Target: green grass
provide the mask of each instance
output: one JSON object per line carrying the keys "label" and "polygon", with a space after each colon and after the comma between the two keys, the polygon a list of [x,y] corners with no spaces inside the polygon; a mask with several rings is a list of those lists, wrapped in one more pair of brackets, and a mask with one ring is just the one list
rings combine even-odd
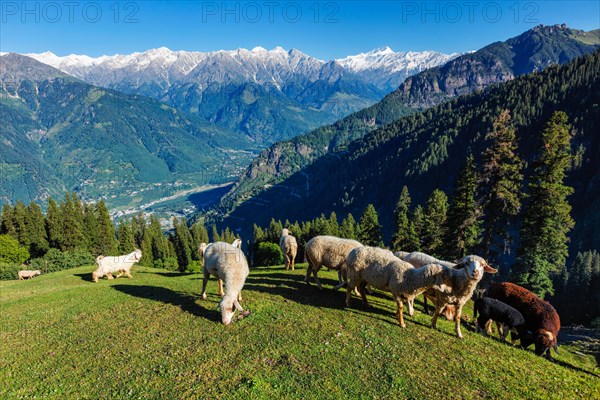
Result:
{"label": "green grass", "polygon": [[302,283],[304,268],[288,273],[280,267],[252,270],[244,291],[244,305],[252,314],[228,327],[221,326],[217,307],[216,281],[210,280],[206,302],[199,297],[201,280],[198,274],[184,275],[140,267],[134,268],[133,279],[102,280],[96,284],[89,281],[91,266],[44,275],[29,281],[0,281],[0,398],[162,398],[166,399],[211,398],[311,399],[316,398],[382,398],[411,399],[530,398],[591,399],[600,396],[600,372],[593,358],[577,356],[563,346],[557,363],[552,363],[534,354],[474,333],[469,324],[463,323],[465,339],[461,341],[454,336],[451,322],[438,322],[439,330],[429,328],[430,317],[423,314],[419,302],[414,317],[407,317],[407,327],[404,331],[395,322],[393,301],[379,292],[371,296],[373,309],[364,309],[356,296],[350,309],[343,308],[343,293],[331,290],[335,273],[321,272],[325,289],[321,291]]}

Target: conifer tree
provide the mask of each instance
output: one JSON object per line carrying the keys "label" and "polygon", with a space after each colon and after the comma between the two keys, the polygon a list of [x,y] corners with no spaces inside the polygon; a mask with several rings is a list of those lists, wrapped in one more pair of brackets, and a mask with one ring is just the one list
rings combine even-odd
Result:
{"label": "conifer tree", "polygon": [[87,251],[95,255],[98,245],[98,239],[99,235],[98,230],[98,221],[94,204],[87,204],[87,203],[83,205],[84,216],[83,219],[84,232],[86,239],[87,247]]}
{"label": "conifer tree", "polygon": [[443,191],[436,189],[432,193],[426,204],[424,212],[423,239],[423,251],[426,253],[438,258],[446,258],[443,252],[444,248],[445,229],[447,216],[448,201],[446,195]]}
{"label": "conifer tree", "polygon": [[96,255],[116,255],[118,244],[116,238],[114,226],[104,202],[101,199],[96,205],[96,213],[98,229],[97,230],[98,234],[95,252]]}
{"label": "conifer tree", "polygon": [[152,243],[152,239],[150,235],[150,230],[145,230],[141,243],[142,259],[140,260],[140,264],[145,266],[150,267],[154,266],[154,260],[155,262]]}
{"label": "conifer tree", "polygon": [[328,233],[329,235],[339,237],[340,227],[338,222],[336,213],[332,211],[328,220]]}
{"label": "conifer tree", "polygon": [[521,193],[523,161],[516,153],[517,147],[515,132],[509,110],[503,110],[494,122],[492,131],[485,136],[491,142],[488,148],[483,152],[482,169],[480,180],[482,197],[481,201],[484,218],[484,229],[482,245],[482,256],[491,263],[495,260],[496,256],[504,253],[510,240],[507,229],[512,217],[518,214],[521,207]]}
{"label": "conifer tree", "polygon": [[217,228],[216,225],[213,224],[212,229],[212,240],[213,244],[215,242],[221,241],[221,238]]}
{"label": "conifer tree", "polygon": [[416,234],[413,222],[410,220],[409,215],[411,200],[408,188],[404,186],[395,208],[394,213],[395,231],[392,237],[392,249],[399,251],[405,251],[409,252],[416,251],[420,248],[419,244],[419,240]]}
{"label": "conifer tree", "polygon": [[[65,200],[61,205],[62,226],[63,234],[62,250],[65,251],[86,250],[87,246],[86,239],[83,228],[83,216],[77,205],[79,202],[74,193],[72,195],[68,193],[65,196]],[[114,253],[103,253],[107,255]],[[113,237],[114,235],[114,227],[113,229]],[[112,227],[112,222],[109,223]]]}
{"label": "conifer tree", "polygon": [[460,259],[468,254],[472,254],[475,247],[479,244],[481,232],[480,210],[476,202],[477,178],[478,180],[476,164],[473,156],[469,153],[465,164],[456,180],[453,194],[449,205],[448,212],[446,236],[445,241],[446,247],[445,256],[449,259]]}
{"label": "conifer tree", "polygon": [[539,154],[534,164],[534,172],[528,187],[530,200],[526,208],[524,220],[521,230],[521,240],[514,272],[517,283],[527,287],[543,298],[546,293],[554,294],[551,276],[564,268],[568,254],[568,234],[575,224],[570,214],[571,210],[567,197],[573,193],[573,189],[565,185],[566,171],[571,164],[571,135],[567,115],[563,112],[555,112],[549,120],[542,133],[542,142],[539,148]]}
{"label": "conifer tree", "polygon": [[28,221],[28,213],[27,208],[20,200],[17,201],[13,210],[13,225],[16,233],[16,237],[20,244],[21,245],[28,249],[30,248],[30,237]]}
{"label": "conifer tree", "polygon": [[358,241],[368,246],[382,246],[382,235],[381,231],[382,227],[379,222],[379,216],[373,204],[368,204],[359,221],[357,232]]}
{"label": "conifer tree", "polygon": [[136,243],[136,247],[140,248],[144,235],[146,228],[146,220],[143,214],[139,213],[138,215],[131,218],[131,225],[135,243]]}
{"label": "conifer tree", "polygon": [[4,203],[2,211],[2,217],[0,221],[0,234],[5,234],[17,239],[17,234],[13,224],[13,207],[8,203]]}
{"label": "conifer tree", "polygon": [[417,246],[413,251],[421,251],[423,247],[422,239],[424,235],[425,229],[424,211],[421,205],[417,205],[413,211],[412,222],[414,229],[417,241],[416,242]]}
{"label": "conifer tree", "polygon": [[136,246],[135,245],[133,233],[129,224],[127,220],[121,220],[119,224],[118,234],[118,238],[119,242],[118,247],[119,254],[128,254],[135,250]]}
{"label": "conifer tree", "polygon": [[340,226],[340,236],[343,238],[352,239],[356,239],[356,222],[354,218],[350,212],[343,220]]}
{"label": "conifer tree", "polygon": [[173,226],[174,224],[174,233],[172,241],[176,255],[180,271],[183,272],[188,268],[192,261],[191,254],[191,244],[190,242],[191,238],[185,222],[184,218],[178,221],[176,217],[174,217]]}
{"label": "conifer tree", "polygon": [[198,221],[191,226],[190,231],[191,237],[192,257],[195,261],[200,259],[198,250],[201,243],[209,243],[208,232],[203,224]]}
{"label": "conifer tree", "polygon": [[56,249],[62,249],[63,238],[62,221],[62,216],[59,208],[54,199],[51,196],[48,201],[48,205],[46,219],[46,229],[48,238],[49,246]]}
{"label": "conifer tree", "polygon": [[163,234],[162,228],[158,219],[154,214],[150,218],[150,223],[146,230],[148,232],[152,245],[152,252],[154,261],[159,260],[164,261],[169,255],[168,241]]}
{"label": "conifer tree", "polygon": [[34,202],[30,202],[28,206],[28,215],[29,237],[30,245],[29,252],[33,258],[41,257],[48,251],[49,247],[45,225],[45,218],[39,205]]}

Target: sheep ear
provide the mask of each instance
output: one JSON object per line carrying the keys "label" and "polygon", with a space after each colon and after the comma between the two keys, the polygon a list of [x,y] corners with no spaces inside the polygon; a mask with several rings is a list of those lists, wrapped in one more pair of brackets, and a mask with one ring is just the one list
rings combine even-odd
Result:
{"label": "sheep ear", "polygon": [[496,269],[492,267],[487,264],[486,263],[483,267],[485,271],[486,272],[494,274],[498,272],[498,269]]}

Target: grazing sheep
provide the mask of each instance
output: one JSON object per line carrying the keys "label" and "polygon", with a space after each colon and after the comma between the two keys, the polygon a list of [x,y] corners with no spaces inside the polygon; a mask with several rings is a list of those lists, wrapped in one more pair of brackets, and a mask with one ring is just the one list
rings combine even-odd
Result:
{"label": "grazing sheep", "polygon": [[241,312],[245,311],[238,302],[242,300],[241,292],[249,272],[249,268],[246,258],[241,250],[228,243],[222,242],[216,242],[208,245],[200,244],[204,258],[203,269],[202,299],[206,299],[206,286],[211,274],[225,284],[226,291],[220,304],[222,319],[222,323],[226,325],[230,324],[236,308]]}
{"label": "grazing sheep", "polygon": [[282,229],[279,245],[284,256],[285,262],[285,269],[288,270],[291,265],[291,270],[294,271],[295,263],[295,258],[297,254],[297,249],[298,247],[296,239],[294,236],[290,235],[288,229]]}
{"label": "grazing sheep", "polygon": [[558,344],[557,339],[560,328],[560,319],[558,314],[551,304],[543,300],[528,290],[520,286],[507,282],[502,283],[495,283],[488,289],[487,296],[501,301],[511,306],[521,312],[525,320],[524,327],[529,333],[512,337],[520,339],[522,347],[526,348],[535,343],[535,353],[541,356],[545,355],[548,359],[552,359],[549,349],[553,348],[558,354]]}
{"label": "grazing sheep", "polygon": [[359,242],[354,240],[341,238],[330,236],[316,236],[306,243],[305,250],[305,260],[309,263],[306,274],[305,282],[309,283],[309,279],[311,272],[319,289],[323,289],[317,275],[319,269],[323,266],[338,271],[338,278],[339,284],[336,289],[342,288],[345,284],[342,279],[342,267],[346,260],[347,255],[353,249],[363,245]]}
{"label": "grazing sheep", "polygon": [[41,271],[39,270],[22,270],[18,272],[18,278],[19,280],[30,279],[38,275],[41,275]]}
{"label": "grazing sheep", "polygon": [[479,256],[469,255],[460,260],[454,268],[444,267],[451,272],[450,279],[444,282],[448,286],[452,289],[448,292],[436,291],[435,310],[431,324],[433,328],[437,328],[436,324],[439,316],[442,311],[447,304],[453,305],[457,308],[454,317],[455,323],[455,331],[457,336],[462,339],[463,337],[460,327],[462,311],[464,305],[471,297],[479,281],[483,278],[484,272],[492,273],[496,273],[497,270],[489,266],[485,260]]}
{"label": "grazing sheep", "polygon": [[[206,250],[212,243],[207,244],[205,243],[201,243],[199,247],[199,252],[200,256],[204,259],[204,254]],[[223,284],[223,280],[219,278],[217,281],[218,285],[218,295],[222,297],[224,296]],[[232,246],[237,247],[235,248],[241,249],[242,244],[242,240],[240,239],[236,239],[232,242]]]}
{"label": "grazing sheep", "polygon": [[[407,252],[396,252],[397,256],[403,260],[412,264],[416,268],[418,268],[431,263],[435,263],[452,268],[457,264],[446,261],[440,260],[432,256],[419,252],[405,253]],[[423,292],[424,306],[425,314],[429,314],[428,305],[428,299],[434,303],[436,296],[435,291],[432,289]],[[446,305],[442,311],[442,315],[448,320],[453,320],[455,315],[455,307],[452,305]]]}
{"label": "grazing sheep", "polygon": [[412,301],[415,297],[426,289],[434,287],[438,290],[448,291],[444,284],[445,281],[450,279],[449,269],[436,264],[430,264],[417,270],[410,264],[399,259],[390,251],[375,247],[364,246],[353,249],[348,255],[345,267],[348,278],[346,297],[346,304],[349,308],[352,290],[358,286],[364,305],[368,306],[365,289],[367,284],[379,289],[391,292],[393,297],[397,304],[397,316],[400,326],[405,328],[403,316],[403,302],[407,301],[409,309],[409,315],[413,315]]}
{"label": "grazing sheep", "polygon": [[[487,297],[477,298],[474,303],[474,319],[476,319],[476,330],[487,334],[487,327],[488,322],[495,321],[499,330],[500,338],[504,341],[509,330],[516,331],[520,337],[527,332],[523,329],[524,321],[523,315],[516,309],[498,300]],[[479,312],[479,317],[476,316]]]}
{"label": "grazing sheep", "polygon": [[97,283],[100,277],[106,276],[109,280],[114,278],[112,274],[118,272],[117,278],[125,274],[128,278],[132,278],[131,273],[131,268],[135,262],[139,262],[142,256],[142,251],[138,249],[126,255],[118,256],[98,256],[96,259],[97,269],[92,274],[92,280]]}

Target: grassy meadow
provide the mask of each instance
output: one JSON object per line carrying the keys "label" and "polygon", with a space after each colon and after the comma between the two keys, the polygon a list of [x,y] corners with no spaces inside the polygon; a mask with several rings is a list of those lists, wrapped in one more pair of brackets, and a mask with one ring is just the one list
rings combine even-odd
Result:
{"label": "grassy meadow", "polygon": [[[387,294],[377,292],[370,297],[373,308],[366,310],[356,296],[350,309],[344,308],[344,293],[331,290],[336,274],[332,271],[320,271],[325,290],[304,284],[305,264],[293,273],[278,267],[253,269],[246,283],[242,305],[252,313],[227,327],[220,325],[216,280],[210,279],[207,301],[200,299],[201,278],[200,274],[182,274],[135,266],[132,279],[101,280],[97,285],[90,281],[91,266],[44,275],[29,281],[0,281],[0,399],[27,398],[128,398],[192,399],[197,398],[270,399],[307,399],[372,398],[419,399],[430,398],[457,399],[500,398],[555,399],[600,398],[600,369],[592,357],[577,355],[565,345],[554,363],[525,351],[475,333],[471,325],[463,322],[464,340],[456,339],[451,322],[441,320],[436,331],[429,327],[431,317],[422,314],[422,304],[417,302],[415,316],[406,318],[407,328],[401,330],[395,319],[395,305]],[[473,316],[470,306],[465,313]]]}

